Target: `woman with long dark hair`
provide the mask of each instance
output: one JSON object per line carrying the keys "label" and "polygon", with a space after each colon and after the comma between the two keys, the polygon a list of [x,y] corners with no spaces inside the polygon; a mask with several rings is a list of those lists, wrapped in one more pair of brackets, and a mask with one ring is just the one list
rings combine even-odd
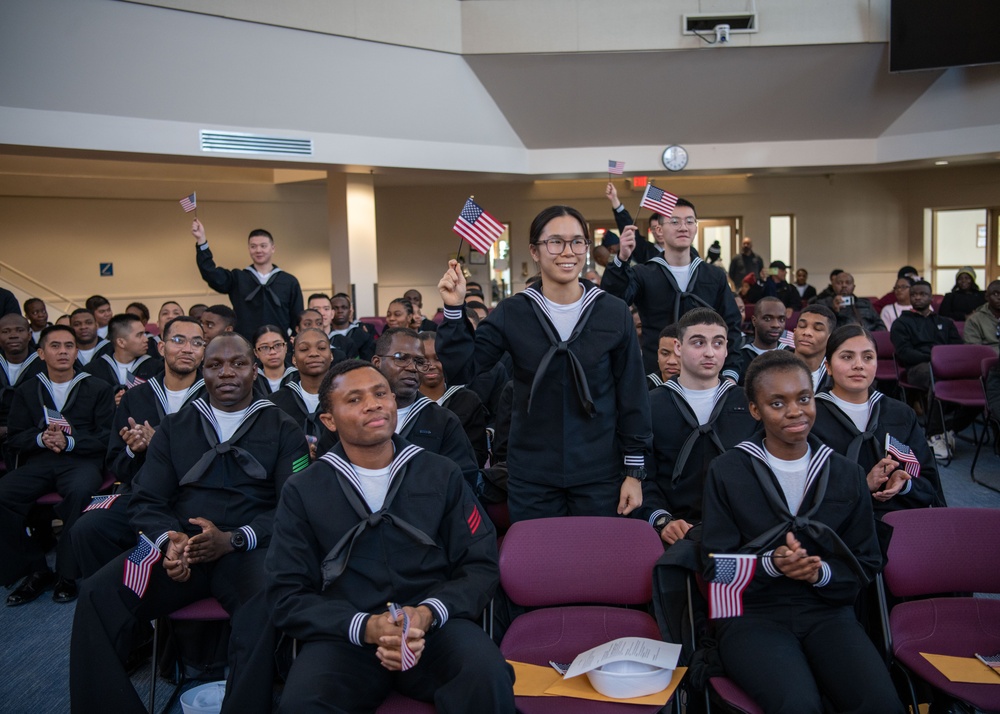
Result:
{"label": "woman with long dark hair", "polygon": [[[864,469],[876,516],[887,511],[908,508],[945,505],[934,458],[927,445],[927,440],[912,408],[873,389],[877,359],[876,345],[870,333],[859,325],[849,325],[836,329],[830,336],[827,347],[826,368],[832,380],[831,390],[816,395],[817,411],[814,433],[825,443]],[[887,455],[886,446],[887,435],[912,453],[918,464],[910,464],[909,473],[900,457]]]}

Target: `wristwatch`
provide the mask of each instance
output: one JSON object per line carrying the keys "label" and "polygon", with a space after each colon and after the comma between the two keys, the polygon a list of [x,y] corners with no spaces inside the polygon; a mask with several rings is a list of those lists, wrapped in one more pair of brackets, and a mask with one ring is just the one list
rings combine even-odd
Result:
{"label": "wristwatch", "polygon": [[236,530],[231,532],[230,539],[231,545],[235,551],[246,551],[248,543],[245,533],[241,530]]}
{"label": "wristwatch", "polygon": [[656,518],[653,522],[653,526],[657,533],[662,533],[663,529],[669,524],[673,517],[668,514],[662,514]]}
{"label": "wristwatch", "polygon": [[645,466],[627,466],[625,470],[625,477],[631,477],[641,482],[646,479],[647,473]]}

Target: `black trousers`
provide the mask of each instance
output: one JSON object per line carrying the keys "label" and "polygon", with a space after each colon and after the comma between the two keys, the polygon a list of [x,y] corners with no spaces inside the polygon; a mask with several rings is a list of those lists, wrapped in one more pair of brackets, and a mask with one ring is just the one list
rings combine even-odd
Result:
{"label": "black trousers", "polygon": [[63,529],[57,544],[56,571],[61,577],[74,578],[79,575],[71,547],[71,533],[84,508],[101,487],[102,475],[99,462],[77,459],[66,453],[62,459],[34,460],[0,478],[0,583],[9,583],[29,571],[48,570],[44,552],[36,540],[25,535],[26,518],[40,496],[56,491],[64,499],[53,507],[57,517],[63,521]]}
{"label": "black trousers", "polygon": [[538,518],[569,516],[617,516],[617,507],[620,495],[621,479],[609,477],[595,482],[577,485],[567,488],[525,481],[517,478],[512,472],[508,478],[508,505],[511,523]]}
{"label": "black trousers", "polygon": [[127,511],[130,498],[129,494],[121,494],[108,509],[97,509],[83,513],[75,524],[70,538],[75,561],[84,579],[91,576],[116,557],[136,546],[137,533],[130,524]]}
{"label": "black trousers", "polygon": [[895,691],[885,664],[856,618],[852,607],[836,608],[821,605],[810,613],[789,607],[771,617],[752,615],[729,619],[717,626],[720,656],[727,674],[768,714],[823,714],[822,699],[830,701],[835,711],[842,714],[902,714],[904,709]]}
{"label": "black trousers", "polygon": [[229,650],[230,671],[223,712],[271,714],[276,634],[270,623],[263,590],[265,581],[264,566],[265,548],[245,553],[231,553],[213,563],[192,566],[190,580],[184,583],[175,582],[167,574],[160,562],[153,565],[148,588],[142,600],[122,584],[124,564],[127,554],[120,555],[83,582],[74,618],[70,654],[70,684],[71,710],[78,714],[102,711],[145,714],[145,707],[127,675],[124,665],[141,623],[164,616],[188,604],[210,596],[216,597],[231,616],[232,633]]}
{"label": "black trousers", "polygon": [[511,714],[515,712],[513,688],[514,672],[482,629],[471,621],[454,619],[428,637],[423,654],[415,667],[405,672],[390,672],[382,667],[375,654],[376,646],[359,647],[345,640],[310,641],[303,644],[294,662],[282,695],[280,711],[289,714],[320,712],[344,714],[367,714],[375,711],[393,688],[411,698],[433,703],[440,714]]}

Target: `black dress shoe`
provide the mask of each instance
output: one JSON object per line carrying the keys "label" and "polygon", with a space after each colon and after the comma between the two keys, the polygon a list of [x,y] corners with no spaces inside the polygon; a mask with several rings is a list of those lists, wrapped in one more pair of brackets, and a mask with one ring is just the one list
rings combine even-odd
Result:
{"label": "black dress shoe", "polygon": [[60,577],[55,585],[52,600],[57,603],[63,604],[71,602],[77,599],[78,593],[76,582],[74,579],[68,579]]}
{"label": "black dress shoe", "polygon": [[55,575],[50,571],[36,571],[25,578],[21,585],[10,594],[6,601],[6,606],[19,606],[30,602],[36,599],[46,590],[51,586],[55,579]]}

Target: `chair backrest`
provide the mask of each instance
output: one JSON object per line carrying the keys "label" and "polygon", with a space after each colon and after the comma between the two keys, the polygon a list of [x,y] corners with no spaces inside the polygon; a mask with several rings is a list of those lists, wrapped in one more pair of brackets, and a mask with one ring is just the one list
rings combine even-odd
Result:
{"label": "chair backrest", "polygon": [[786,330],[792,331],[796,328],[797,324],[801,311],[793,311],[787,319],[785,324]]}
{"label": "chair backrest", "polygon": [[960,321],[956,320],[955,325],[958,333],[960,337],[964,338],[965,325],[965,321]]}
{"label": "chair backrest", "polygon": [[1000,531],[1000,508],[919,508],[889,512],[883,521],[893,527],[884,574],[886,584],[895,596],[905,597],[955,592],[1000,593],[1000,568],[996,567],[996,536]]}
{"label": "chair backrest", "polygon": [[988,376],[990,372],[1000,364],[1000,357],[992,356],[982,360],[981,365],[981,371],[980,375],[984,381]]}
{"label": "chair backrest", "polygon": [[652,597],[652,568],[664,551],[658,534],[647,522],[638,519],[601,517],[560,517],[521,521],[513,524],[504,537],[499,556],[501,584],[506,594],[517,604],[532,607],[579,603],[597,603],[623,605],[647,603]]}
{"label": "chair backrest", "polygon": [[890,331],[877,331],[872,333],[871,332],[876,344],[877,358],[880,360],[890,360],[894,359],[895,353],[895,347],[891,339]]}
{"label": "chair backrest", "polygon": [[931,306],[934,312],[937,313],[940,311],[940,306],[942,303],[945,295],[932,294],[931,302]]}
{"label": "chair backrest", "polygon": [[374,327],[378,335],[381,335],[384,331],[386,327],[386,318],[382,316],[371,316],[369,317],[364,317],[357,319],[360,321]]}
{"label": "chair backrest", "polygon": [[982,360],[995,356],[996,352],[994,348],[986,345],[976,345],[960,344],[958,345],[935,345],[931,352],[931,368],[935,380],[979,379],[981,375]]}

